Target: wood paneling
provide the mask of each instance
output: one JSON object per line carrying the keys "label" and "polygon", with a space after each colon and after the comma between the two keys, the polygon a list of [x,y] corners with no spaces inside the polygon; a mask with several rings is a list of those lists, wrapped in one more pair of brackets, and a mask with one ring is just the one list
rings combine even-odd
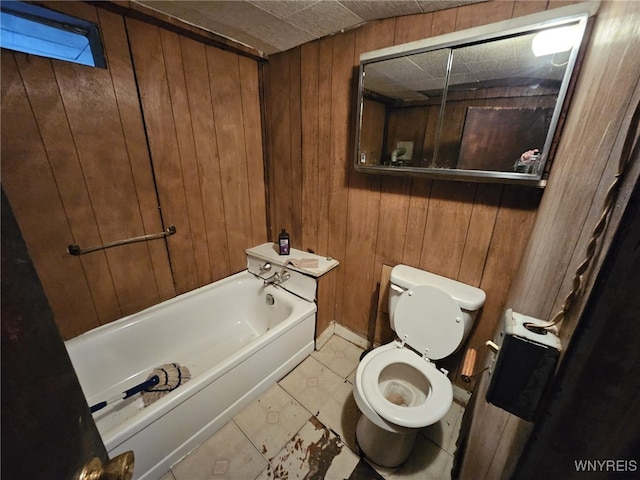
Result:
{"label": "wood paneling", "polygon": [[[424,157],[423,152],[423,146],[425,142],[426,127],[430,116],[428,109],[421,107],[407,107],[409,108],[390,109],[387,121],[386,138],[386,147],[382,157],[385,162],[390,161],[392,152],[397,148],[397,142],[405,142],[409,141],[413,142],[413,148],[411,160],[403,162],[405,165],[416,166],[426,166],[422,161]],[[383,128],[378,128],[369,135],[375,138],[382,138]],[[364,110],[363,117],[370,114]],[[363,120],[363,130],[371,127],[365,126]]]}
{"label": "wood paneling", "polygon": [[[273,102],[269,104],[268,114],[270,135],[268,140],[271,152],[277,152],[278,158],[277,168],[269,168],[270,181],[279,188],[269,188],[272,231],[272,238],[276,238],[282,227],[293,233],[293,209],[301,208],[300,202],[294,202],[291,193],[294,188],[293,179],[298,175],[292,171],[299,164],[300,152],[293,152],[291,144],[292,130],[291,117],[289,94],[289,89],[280,88],[281,85],[289,85],[290,58],[273,59],[273,67],[268,69],[268,74],[272,84],[267,89],[267,98],[274,98]],[[292,247],[298,247],[299,237],[292,236]],[[277,124],[277,128],[270,127]],[[299,160],[294,162],[294,158]]]}
{"label": "wood paneling", "polygon": [[247,153],[245,143],[245,134],[244,115],[249,113],[243,110],[245,102],[256,102],[258,98],[246,99],[242,97],[239,63],[239,56],[213,48],[207,48],[207,57],[219,156],[223,197],[221,199],[225,209],[225,224],[229,248],[230,266],[232,273],[246,268],[246,260],[245,249],[253,246],[251,215],[250,188],[262,192],[265,184],[253,184],[247,164]]}
{"label": "wood paneling", "polygon": [[189,108],[193,133],[203,210],[205,235],[202,239],[208,247],[209,262],[208,267],[213,280],[221,279],[230,269],[230,261],[226,230],[219,227],[225,223],[224,203],[220,201],[222,197],[222,189],[211,94],[205,46],[195,41],[182,37],[181,42],[182,59],[184,68],[188,95]]}
{"label": "wood paneling", "polygon": [[362,158],[357,159],[361,163],[379,165],[383,159],[384,149],[383,151],[386,112],[386,108],[384,104],[370,99],[363,99],[363,110],[361,131],[361,135],[359,141],[361,155],[364,154],[364,163]]}
{"label": "wood paneling", "polygon": [[[18,220],[63,336],[67,338],[246,268],[244,249],[267,241],[265,192],[258,68],[254,60],[208,46],[187,37],[80,2],[57,2],[46,5],[99,24],[109,69],[98,69],[2,50],[2,182]],[[176,224],[177,233],[167,239],[129,245],[73,258],[65,253],[66,246],[74,242],[86,247],[163,230],[168,224]]]}
{"label": "wood paneling", "polygon": [[[300,198],[278,198],[273,203],[273,218],[285,225],[293,224],[292,231],[301,230],[303,235],[291,240],[298,249],[312,248],[322,255],[330,255],[342,262],[335,276],[335,304],[319,307],[332,309],[333,319],[361,335],[383,342],[390,341],[392,333],[385,324],[388,318],[378,315],[378,292],[384,265],[404,263],[480,286],[487,291],[488,301],[470,341],[474,345],[484,341],[480,337],[493,329],[504,306],[511,279],[528,238],[540,196],[540,191],[489,185],[358,174],[353,169],[353,118],[356,88],[354,79],[362,52],[502,19],[511,15],[514,2],[496,2],[485,9],[476,6],[472,12],[466,7],[428,14],[371,22],[357,29],[307,44],[301,49],[274,55],[267,66],[267,107],[271,114],[268,118],[271,175],[269,188],[276,196],[294,182],[293,174],[288,174],[292,155],[288,139],[293,117],[286,114],[301,104],[302,153],[295,159],[303,164],[304,180]],[[294,209],[313,210],[313,214],[302,217],[312,220],[295,227]],[[301,77],[301,89],[288,81]],[[322,54],[333,44],[333,56]],[[323,207],[328,197],[330,208]],[[330,240],[323,241],[325,230]],[[459,16],[465,23],[456,23]]]}
{"label": "wood paneling", "polygon": [[[117,15],[98,9],[97,11],[104,38],[109,40],[105,47],[117,102],[128,152],[131,158],[136,159],[130,164],[138,198],[141,218],[146,232],[158,232],[163,230],[162,218],[158,214],[158,200],[153,175],[149,175],[149,152],[145,134],[139,100],[123,18]],[[167,266],[167,251],[165,242],[150,242],[146,244],[150,251],[155,280],[158,287],[159,300],[164,300],[176,295],[171,273]]]}
{"label": "wood paneling", "polygon": [[230,39],[223,37],[204,29],[184,22],[163,12],[158,11],[147,5],[142,4],[136,1],[122,0],[111,0],[100,3],[100,7],[116,13],[123,16],[136,19],[162,28],[177,34],[184,38],[189,38],[203,44],[213,46],[239,54],[255,60],[267,59],[264,53]]}
{"label": "wood paneling", "polygon": [[[636,373],[640,367],[638,348],[640,341],[640,326],[637,315],[640,305],[637,286],[640,282],[640,223],[637,216],[640,211],[640,185],[636,184],[590,296],[589,303],[578,326],[580,333],[576,335],[554,382],[562,387],[549,401],[546,415],[537,422],[536,434],[527,445],[513,477],[522,480],[545,478],[571,478],[577,476],[575,460],[596,458],[621,459],[619,470],[635,471],[637,467],[635,459],[640,448],[638,433],[640,425],[640,377]],[[583,441],[588,438],[598,438],[599,442]],[[624,473],[612,476],[638,476]],[[598,385],[598,392],[594,392],[593,385]]]}
{"label": "wood paneling", "polygon": [[[174,216],[179,216],[181,223],[187,220],[195,265],[195,286],[209,283],[212,279],[208,246],[206,240],[206,229],[193,131],[190,105],[188,99],[188,91],[186,87],[186,78],[179,35],[158,28],[159,37],[156,41],[162,49],[162,58],[166,72],[169,100],[166,105],[173,116],[178,153],[172,160],[179,161],[182,178],[178,177],[174,180],[184,190],[186,212],[174,212]],[[133,40],[134,61],[140,60],[134,54],[138,51],[134,26],[130,24],[128,28]],[[162,123],[166,116],[153,117],[149,115],[148,124]],[[146,92],[146,82],[141,82],[141,92]],[[145,65],[139,64],[138,70],[143,70]],[[177,192],[171,191],[171,197],[175,197]],[[161,205],[166,206],[166,197]],[[151,69],[151,74],[159,73]],[[168,131],[162,135],[171,135]],[[185,232],[180,232],[187,239]],[[172,125],[167,125],[170,131]],[[194,287],[190,284],[187,289]]]}
{"label": "wood paneling", "polygon": [[[307,208],[313,208],[316,204],[319,214],[317,248],[317,252],[328,252],[330,240],[329,216],[331,195],[330,195],[334,165],[331,147],[332,79],[331,69],[319,67],[332,65],[333,45],[333,37],[329,37],[319,41],[318,72],[318,108],[317,112],[318,122],[318,139],[316,147],[318,151],[318,197],[310,203],[306,203]],[[335,290],[331,294],[335,296]],[[305,128],[306,122],[302,127]]]}
{"label": "wood paneling", "polygon": [[257,62],[232,52],[222,50],[136,20],[127,19],[127,26],[160,199],[164,216],[179,219],[185,226],[181,237],[176,234],[168,239],[177,291],[181,293],[239,271],[246,267],[245,249],[267,240],[264,170],[262,156],[262,135]]}
{"label": "wood paneling", "polygon": [[[54,173],[59,167],[49,164],[46,147],[38,128],[16,61],[15,54],[2,50],[2,183],[17,217],[33,262],[37,270],[51,306],[58,317],[71,323],[65,334],[72,335],[78,331],[87,330],[99,324],[99,315],[92,300],[89,282],[85,275],[82,262],[66,257],[64,253],[65,244],[71,243],[75,237],[64,207],[65,200],[76,196],[59,195]],[[68,168],[72,171],[80,171],[74,148],[74,155],[65,157],[68,163],[76,163]],[[48,246],[49,252],[43,252],[39,245]],[[112,288],[108,294],[115,300],[115,292]],[[97,227],[94,222],[93,229],[97,237]],[[115,308],[119,315],[119,307],[116,300]],[[88,195],[85,190],[77,196]],[[53,100],[59,102],[59,96]],[[51,108],[56,108],[55,102]]]}
{"label": "wood paneling", "polygon": [[[636,53],[639,48],[640,5],[634,2],[603,2],[598,12],[557,152],[552,172],[525,250],[518,255],[521,265],[515,272],[507,301],[513,310],[547,320],[558,311],[570,289],[576,267],[585,259],[586,248],[601,212],[605,193],[613,181],[618,167],[618,161],[631,119],[640,101],[640,59]],[[488,379],[483,377],[474,394],[478,398],[471,413],[473,417],[460,478],[476,479],[521,478],[514,470],[531,432],[538,425],[526,422],[484,401]],[[600,267],[632,191],[640,175],[640,163],[636,155],[622,181],[616,204],[601,242],[601,253],[595,257],[593,270],[584,276],[582,289],[560,329],[564,352],[571,347],[570,341],[577,323],[582,316]],[[495,258],[486,260],[499,269],[502,259]],[[558,396],[568,395],[561,386],[552,393]],[[563,400],[572,403],[571,395]],[[609,439],[599,438],[604,445]],[[590,409],[588,398],[584,405]],[[576,422],[583,421],[578,414]]]}
{"label": "wood paneling", "polygon": [[[431,105],[421,105],[418,101],[416,106],[386,107],[386,129],[384,114],[375,111],[382,106],[369,99],[365,99],[362,117],[362,132],[360,140],[361,149],[376,152],[373,158],[369,158],[367,163],[378,164],[382,161],[388,163],[397,141],[414,141],[414,146],[412,159],[409,165],[425,167],[432,166],[436,144],[436,129],[439,122],[440,98],[430,99]],[[502,115],[509,115],[510,109],[521,107],[523,112],[540,108],[552,109],[555,105],[558,89],[549,88],[527,89],[521,87],[480,89],[470,92],[453,92],[448,95],[436,165],[474,169],[473,165],[459,165],[460,146],[469,134],[467,130],[469,114],[478,109],[507,107]],[[518,133],[522,139],[515,152],[497,148],[500,151],[507,151],[506,167],[498,168],[494,165],[488,165],[493,169],[511,170],[514,161],[524,150],[537,146],[542,147],[544,136],[533,143],[529,137],[533,135],[524,128],[526,134]],[[500,134],[504,128],[497,128],[495,134],[497,140],[504,141]],[[545,117],[544,132],[548,127],[551,110]],[[384,138],[384,151],[380,154],[379,142]],[[505,124],[510,125],[514,124],[506,119]],[[488,145],[496,143],[494,138]]]}
{"label": "wood paneling", "polygon": [[190,173],[182,169],[192,168],[192,158],[186,154],[183,158],[180,152],[171,96],[168,79],[169,73],[166,67],[160,28],[140,22],[127,19],[127,27],[141,100],[149,146],[151,154],[163,220],[168,224],[175,224],[178,232],[166,240],[172,260],[172,269],[177,293],[183,293],[198,286],[197,261],[192,238],[191,219],[188,208],[187,189],[183,175]]}
{"label": "wood paneling", "polygon": [[[135,149],[135,138],[144,138],[139,117],[131,114],[127,91],[135,91],[130,68],[128,76],[123,71],[127,64],[128,51],[121,48],[126,39],[121,17],[106,15],[99,19],[96,8],[80,3],[72,12],[97,23],[110,35],[104,39],[106,58],[115,65],[113,71],[83,66],[3,51],[3,78],[2,181],[14,209],[63,335],[69,338],[96,326],[147,307],[173,294],[166,248],[144,244],[135,244],[75,258],[64,253],[67,244],[76,243],[86,247],[156,231],[161,225],[152,197],[139,188],[144,184],[153,185],[147,149]],[[69,4],[59,4],[68,11]],[[15,72],[6,78],[4,72]]]}
{"label": "wood paneling", "polygon": [[258,245],[267,240],[267,234],[265,180],[264,172],[265,168],[263,151],[262,116],[260,97],[260,81],[257,62],[239,55],[238,60],[240,84],[240,90],[242,101],[244,144],[247,160],[247,169],[248,191],[250,207],[252,246]]}
{"label": "wood paneling", "polygon": [[[553,109],[485,107],[469,107],[466,112],[466,116],[459,153],[457,159],[457,168],[475,170],[490,170],[513,171],[515,162],[526,149],[541,148],[544,144],[549,127]],[[488,135],[485,127],[488,124],[499,126],[496,133]]]}

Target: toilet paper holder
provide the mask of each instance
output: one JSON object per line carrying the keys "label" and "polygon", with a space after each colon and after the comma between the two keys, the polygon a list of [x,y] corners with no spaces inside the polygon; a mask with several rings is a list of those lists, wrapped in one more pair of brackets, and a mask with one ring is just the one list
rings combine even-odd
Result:
{"label": "toilet paper holder", "polygon": [[472,378],[482,373],[490,367],[488,366],[476,372],[474,372],[477,357],[477,353],[480,348],[486,347],[495,354],[497,354],[500,348],[496,343],[490,340],[487,340],[484,345],[477,348],[468,348],[464,357],[461,372],[461,377],[464,382],[469,383]]}

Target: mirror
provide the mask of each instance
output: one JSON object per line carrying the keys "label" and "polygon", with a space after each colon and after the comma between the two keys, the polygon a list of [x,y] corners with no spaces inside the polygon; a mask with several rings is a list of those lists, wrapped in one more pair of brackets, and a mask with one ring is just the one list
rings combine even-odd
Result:
{"label": "mirror", "polygon": [[556,129],[588,18],[595,12],[581,4],[532,15],[361,55],[355,157],[356,170],[368,173],[406,174],[467,181],[514,183],[543,186],[549,168]]}

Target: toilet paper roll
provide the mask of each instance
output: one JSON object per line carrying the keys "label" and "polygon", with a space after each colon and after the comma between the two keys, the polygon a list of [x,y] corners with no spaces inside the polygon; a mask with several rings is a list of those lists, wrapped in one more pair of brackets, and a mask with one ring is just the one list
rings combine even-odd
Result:
{"label": "toilet paper roll", "polygon": [[466,352],[464,358],[461,372],[461,376],[462,380],[466,382],[470,382],[472,375],[473,377],[477,355],[477,350],[472,348],[468,348]]}

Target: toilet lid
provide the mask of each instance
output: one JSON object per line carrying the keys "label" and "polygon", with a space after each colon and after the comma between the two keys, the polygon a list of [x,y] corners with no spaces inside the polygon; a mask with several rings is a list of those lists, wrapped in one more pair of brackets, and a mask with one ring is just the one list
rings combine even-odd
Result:
{"label": "toilet lid", "polygon": [[459,307],[450,295],[435,287],[424,285],[420,285],[405,291],[398,300],[394,316],[394,321],[398,337],[402,340],[406,339],[407,344],[422,354],[433,360],[437,360],[446,357],[455,351],[461,343],[464,335],[464,325],[462,313]]}

